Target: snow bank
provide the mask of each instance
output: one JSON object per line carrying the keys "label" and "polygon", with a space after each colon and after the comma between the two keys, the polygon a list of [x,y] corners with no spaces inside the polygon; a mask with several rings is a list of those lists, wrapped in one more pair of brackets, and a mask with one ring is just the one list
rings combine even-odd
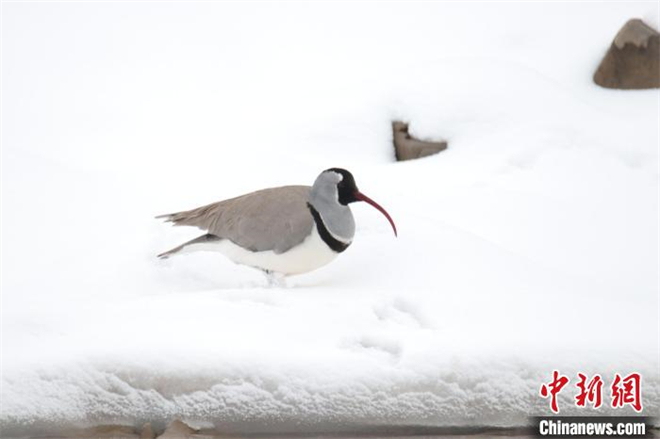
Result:
{"label": "snow bank", "polygon": [[[658,281],[658,91],[621,92],[597,88],[589,78],[619,27],[633,15],[658,23],[657,11],[649,3],[437,4],[242,4],[12,3],[3,5],[2,256],[2,380],[0,420],[4,433],[28,433],[75,425],[182,418],[210,423],[222,431],[325,431],[387,425],[525,425],[528,416],[548,413],[547,403],[536,394],[556,368],[575,379],[575,373],[643,372],[645,414],[660,412]],[[290,289],[267,289],[260,273],[205,253],[158,262],[153,255],[196,235],[194,230],[172,229],[152,219],[155,214],[192,207],[268,186],[311,183],[319,171],[334,166],[350,168],[362,190],[388,208],[401,232],[397,240],[379,213],[359,204],[353,209],[359,227],[354,245],[326,269],[290,279]],[[394,117],[408,120],[416,137],[448,139],[449,150],[422,160],[394,164],[389,123]],[[562,394],[562,414],[583,413],[572,406],[573,391]]]}

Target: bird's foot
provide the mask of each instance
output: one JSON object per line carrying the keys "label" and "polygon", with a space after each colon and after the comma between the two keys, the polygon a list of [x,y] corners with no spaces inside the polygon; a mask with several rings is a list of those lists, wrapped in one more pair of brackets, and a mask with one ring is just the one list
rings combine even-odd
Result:
{"label": "bird's foot", "polygon": [[267,288],[286,288],[286,276],[283,274],[268,270],[263,270],[266,276],[267,280]]}

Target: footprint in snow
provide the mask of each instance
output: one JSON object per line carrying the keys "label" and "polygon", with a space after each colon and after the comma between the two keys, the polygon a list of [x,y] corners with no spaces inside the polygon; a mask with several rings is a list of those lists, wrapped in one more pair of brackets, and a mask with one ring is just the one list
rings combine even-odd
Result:
{"label": "footprint in snow", "polygon": [[397,297],[392,300],[382,304],[374,305],[373,310],[378,319],[384,322],[391,322],[410,327],[417,327],[423,329],[430,329],[430,325],[420,309],[417,305],[401,297]]}
{"label": "footprint in snow", "polygon": [[403,347],[399,341],[391,338],[377,335],[366,335],[354,340],[347,341],[344,345],[344,347],[354,351],[365,353],[374,353],[385,354],[396,359],[402,355]]}

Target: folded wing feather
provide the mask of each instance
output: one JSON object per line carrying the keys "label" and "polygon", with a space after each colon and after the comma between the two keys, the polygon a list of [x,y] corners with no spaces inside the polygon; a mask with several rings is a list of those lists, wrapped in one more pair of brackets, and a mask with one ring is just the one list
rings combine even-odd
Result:
{"label": "folded wing feather", "polygon": [[234,198],[218,202],[187,211],[158,216],[157,218],[163,218],[177,226],[194,226],[223,239],[228,239],[240,246],[251,251],[266,251],[271,250],[277,253],[284,253],[299,244],[311,233],[314,221],[307,205],[311,188],[307,186],[286,186],[282,187],[265,189]]}

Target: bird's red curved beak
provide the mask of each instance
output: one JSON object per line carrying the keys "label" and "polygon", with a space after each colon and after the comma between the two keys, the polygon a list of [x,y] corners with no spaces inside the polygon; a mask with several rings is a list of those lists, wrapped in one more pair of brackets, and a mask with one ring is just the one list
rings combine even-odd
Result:
{"label": "bird's red curved beak", "polygon": [[371,205],[377,209],[387,218],[391,225],[393,229],[395,236],[398,236],[396,227],[394,222],[386,210],[382,207],[379,204],[362,193],[357,190],[354,195],[357,200],[366,202]]}

